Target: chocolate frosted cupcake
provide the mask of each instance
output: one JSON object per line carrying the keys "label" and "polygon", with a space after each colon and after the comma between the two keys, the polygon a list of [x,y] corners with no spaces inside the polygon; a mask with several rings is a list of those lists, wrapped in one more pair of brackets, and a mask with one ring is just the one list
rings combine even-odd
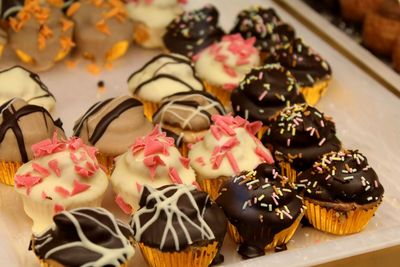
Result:
{"label": "chocolate frosted cupcake", "polygon": [[181,92],[163,99],[160,107],[153,116],[153,122],[160,125],[160,126],[167,134],[175,139],[175,144],[182,152],[183,156],[187,156],[188,150],[188,145],[196,142],[204,136],[212,123],[211,118],[213,114],[223,115],[225,114],[225,110],[222,104],[215,98],[206,92]]}
{"label": "chocolate frosted cupcake", "polygon": [[41,106],[45,108],[49,111],[53,110],[55,106],[55,99],[53,95],[37,74],[30,71],[20,66],[14,66],[10,68],[0,71],[0,104],[4,103],[14,98],[21,98],[29,104]]}
{"label": "chocolate frosted cupcake", "polygon": [[261,121],[265,126],[269,125],[273,116],[285,107],[297,103],[304,103],[305,101],[303,96],[299,91],[297,83],[295,79],[291,73],[283,67],[278,64],[268,64],[261,67],[255,68],[251,70],[240,84],[238,88],[234,90],[231,96],[232,107],[234,113],[250,121]]}
{"label": "chocolate frosted cupcake", "polygon": [[141,137],[151,132],[153,125],[147,120],[143,114],[143,106],[141,102],[129,96],[122,96],[115,98],[111,98],[97,103],[90,108],[79,120],[75,122],[73,135],[81,138],[87,144],[96,147],[100,153],[96,155],[100,163],[107,168],[110,174],[113,167],[114,158],[126,152],[137,137]]}
{"label": "chocolate frosted cupcake", "polygon": [[218,26],[219,15],[218,10],[213,5],[209,4],[197,10],[186,12],[177,17],[168,25],[166,33],[163,37],[164,45],[170,52],[184,55],[188,57],[192,57],[199,52],[213,43],[218,42],[224,34],[224,31]]}
{"label": "chocolate frosted cupcake", "polygon": [[331,78],[331,70],[329,64],[307,45],[303,43],[302,39],[297,38],[290,43],[285,45],[278,49],[266,59],[265,63],[279,63],[293,74],[297,81],[301,92],[304,96],[308,104],[314,105],[318,102],[320,98],[325,92]]}
{"label": "chocolate frosted cupcake", "polygon": [[339,151],[341,147],[341,143],[336,136],[336,131],[334,122],[325,115],[316,109],[306,104],[296,104],[282,110],[273,120],[270,127],[262,138],[262,142],[268,146],[272,147],[275,157],[280,164],[284,175],[293,181],[296,179],[297,173],[310,168],[314,162],[324,154],[333,151]]}
{"label": "chocolate frosted cupcake", "polygon": [[261,53],[261,60],[265,59],[268,55],[276,49],[292,41],[295,37],[295,31],[292,26],[283,22],[273,8],[265,8],[258,6],[253,6],[241,11],[238,15],[236,19],[234,28],[231,31],[231,33],[238,33],[247,39],[252,37],[256,38],[255,46]]}
{"label": "chocolate frosted cupcake", "polygon": [[189,58],[178,54],[160,54],[152,59],[141,68],[129,76],[128,83],[129,90],[135,98],[139,99],[143,102],[145,116],[151,120],[152,116],[159,106],[163,98],[170,96],[176,93],[183,92],[203,91],[204,88],[203,84],[196,74],[192,63]]}
{"label": "chocolate frosted cupcake", "polygon": [[302,199],[296,192],[291,185],[286,183],[287,178],[281,176],[277,170],[272,166],[267,164],[261,164],[253,171],[245,172],[226,181],[222,186],[220,190],[220,194],[216,201],[223,209],[229,221],[229,232],[234,240],[239,246],[238,253],[245,258],[250,258],[264,255],[267,250],[274,249],[284,250],[287,244],[295,232],[304,214],[304,209]]}
{"label": "chocolate frosted cupcake", "polygon": [[64,211],[54,216],[54,224],[42,233],[38,235],[33,235],[30,248],[39,259],[41,266],[51,267],[68,266],[105,266],[124,267],[128,266],[128,261],[135,253],[133,246],[131,244],[133,241],[133,234],[131,229],[126,225],[121,222],[116,220],[112,214],[103,208],[79,208],[69,211]]}
{"label": "chocolate frosted cupcake", "polygon": [[64,136],[61,120],[54,120],[47,110],[42,107],[28,104],[22,99],[15,98],[7,102],[0,106],[0,182],[10,185],[14,185],[14,175],[19,167],[33,158],[33,152],[30,147],[41,140],[52,137],[54,132],[61,136]]}
{"label": "chocolate frosted cupcake", "polygon": [[199,191],[193,186],[183,185],[169,185],[154,189],[146,186],[142,191],[140,202],[140,209],[132,216],[131,225],[135,234],[134,237],[140,248],[144,257],[150,266],[154,267],[161,266],[181,266],[204,267],[208,266],[212,263],[218,263],[223,261],[223,256],[218,254],[226,233],[226,218],[223,212],[209,197],[205,192]]}
{"label": "chocolate frosted cupcake", "polygon": [[373,216],[381,202],[383,197],[384,190],[375,172],[370,166],[365,156],[360,153],[356,150],[346,150],[338,152],[333,152],[326,154],[319,160],[314,163],[313,167],[300,174],[298,178],[299,182],[298,187],[304,189],[304,200],[307,207],[307,211],[306,216],[312,225],[319,230],[338,235],[352,234],[361,231],[368,223]]}

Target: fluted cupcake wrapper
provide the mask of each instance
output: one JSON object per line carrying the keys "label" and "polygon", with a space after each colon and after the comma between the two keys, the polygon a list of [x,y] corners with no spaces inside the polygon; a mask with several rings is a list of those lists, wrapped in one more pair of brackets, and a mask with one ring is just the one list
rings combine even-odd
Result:
{"label": "fluted cupcake wrapper", "polygon": [[160,104],[148,101],[138,98],[143,104],[143,106],[144,114],[149,121],[152,121],[153,114],[158,110]]}
{"label": "fluted cupcake wrapper", "polygon": [[[50,260],[41,260],[39,259],[40,266],[43,267],[68,267],[64,265],[52,260],[48,261]],[[127,262],[125,263],[124,263],[118,266],[121,267],[128,267],[128,262]]]}
{"label": "fluted cupcake wrapper", "polygon": [[282,176],[287,177],[289,181],[295,183],[297,179],[297,171],[293,168],[292,167],[290,163],[284,161],[280,161],[279,164],[281,171]]}
{"label": "fluted cupcake wrapper", "polygon": [[96,153],[96,157],[99,164],[104,167],[104,171],[105,171],[109,178],[113,170],[114,166],[114,156],[109,156],[102,153],[98,153],[97,155]]}
{"label": "fluted cupcake wrapper", "polygon": [[189,152],[188,144],[187,143],[183,143],[181,147],[178,149],[183,157],[187,157]]}
{"label": "fluted cupcake wrapper", "polygon": [[268,128],[267,126],[262,126],[258,132],[257,131],[257,135],[256,133],[258,139],[261,140],[264,134],[267,132]]}
{"label": "fluted cupcake wrapper", "polygon": [[218,242],[214,242],[210,244],[202,247],[192,246],[185,250],[181,252],[163,252],[159,249],[153,248],[146,246],[142,243],[139,243],[139,247],[143,255],[149,266],[154,267],[179,267],[183,266],[194,267],[205,267],[209,266],[212,262],[218,251]]}
{"label": "fluted cupcake wrapper", "polygon": [[[264,250],[266,251],[283,245],[288,243],[293,236],[297,229],[304,214],[305,213],[301,213],[292,224],[287,228],[274,235],[272,242],[265,246]],[[235,226],[230,223],[228,223],[228,232],[234,241],[235,243],[239,244],[243,243],[243,239]],[[254,233],[254,239],[260,238],[259,237],[259,233],[255,232]]]}
{"label": "fluted cupcake wrapper", "polygon": [[0,161],[0,182],[7,185],[13,186],[14,184],[14,177],[19,167],[23,164],[22,162],[12,161]]}
{"label": "fluted cupcake wrapper", "polygon": [[201,189],[209,194],[211,199],[215,201],[216,199],[219,195],[219,189],[226,179],[225,177],[219,177],[217,178],[197,179],[198,184],[200,185]]}
{"label": "fluted cupcake wrapper", "polygon": [[374,207],[368,209],[358,208],[354,210],[348,211],[340,211],[335,209],[322,206],[314,202],[310,199],[305,199],[304,203],[307,207],[306,216],[308,220],[316,229],[329,233],[337,235],[344,235],[351,234],[359,232],[364,229],[370,220],[374,215],[379,205],[378,204]]}
{"label": "fluted cupcake wrapper", "polygon": [[231,94],[232,92],[228,90],[223,89],[221,86],[216,86],[211,84],[206,81],[203,81],[206,91],[213,95],[214,96],[226,107],[230,107],[230,105],[231,99],[230,101]]}
{"label": "fluted cupcake wrapper", "polygon": [[314,106],[320,99],[325,93],[328,87],[329,83],[330,80],[324,80],[316,83],[311,87],[300,87],[300,91],[303,95],[308,105]]}

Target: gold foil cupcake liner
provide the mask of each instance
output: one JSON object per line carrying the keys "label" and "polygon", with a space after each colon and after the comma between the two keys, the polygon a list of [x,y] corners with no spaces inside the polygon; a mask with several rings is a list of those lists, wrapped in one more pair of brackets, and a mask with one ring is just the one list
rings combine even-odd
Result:
{"label": "gold foil cupcake liner", "polygon": [[[274,235],[272,242],[271,242],[263,249],[266,251],[270,250],[288,243],[293,236],[297,229],[303,216],[304,216],[304,213],[301,213],[292,224],[287,228]],[[236,227],[230,223],[228,223],[228,231],[235,243],[239,244],[243,243],[243,239],[240,235]],[[259,238],[258,236],[254,236],[255,239]],[[256,231],[254,235],[257,235]]]}
{"label": "gold foil cupcake liner", "polygon": [[230,107],[231,100],[230,99],[231,95],[231,91],[227,90],[224,90],[222,87],[213,85],[208,83],[208,82],[205,81],[203,82],[206,90],[208,92],[214,96],[226,107]]}
{"label": "gold foil cupcake liner", "polygon": [[139,243],[139,247],[143,255],[149,266],[154,267],[181,267],[185,266],[192,267],[205,267],[209,266],[212,262],[218,251],[218,242],[214,242],[206,246],[198,247],[192,246],[185,250],[180,252],[163,252],[159,249],[147,247],[143,243]]}
{"label": "gold foil cupcake liner", "polygon": [[105,168],[105,172],[109,178],[113,170],[114,166],[114,157],[112,156],[108,156],[102,153],[98,153],[96,156],[97,159],[100,165],[101,165]]}
{"label": "gold foil cupcake liner", "polygon": [[320,99],[325,93],[327,89],[329,84],[329,80],[325,80],[327,81],[320,81],[315,84],[311,87],[302,87],[301,86],[300,91],[303,95],[308,105],[314,106]]}
{"label": "gold foil cupcake liner", "polygon": [[150,38],[150,32],[148,28],[145,24],[141,23],[137,23],[134,28],[133,38],[136,43],[143,46]]}
{"label": "gold foil cupcake liner", "polygon": [[188,144],[187,143],[183,143],[181,147],[179,148],[179,152],[180,151],[182,156],[185,157],[187,157],[189,152]]}
{"label": "gold foil cupcake liner", "polygon": [[144,114],[149,121],[152,121],[153,114],[158,110],[160,104],[152,102],[143,100],[144,99],[140,99],[140,100],[143,104],[143,106]]}
{"label": "gold foil cupcake liner", "polygon": [[13,186],[14,184],[14,177],[19,167],[23,164],[22,162],[12,161],[0,161],[0,182],[7,185]]}
{"label": "gold foil cupcake liner", "polygon": [[374,215],[379,205],[379,204],[372,208],[367,209],[359,208],[349,211],[340,211],[333,208],[324,207],[315,203],[311,199],[306,199],[304,202],[307,208],[306,215],[307,218],[314,228],[329,233],[337,235],[344,235],[351,234],[359,232],[364,229],[370,220]]}
{"label": "gold foil cupcake liner", "polygon": [[281,170],[281,175],[288,178],[289,182],[295,183],[297,179],[297,172],[296,170],[292,168],[291,164],[287,162],[282,161],[278,163],[280,164],[279,165]]}
{"label": "gold foil cupcake liner", "polygon": [[258,132],[257,131],[257,135],[256,133],[258,139],[261,140],[264,134],[267,132],[268,128],[267,126],[262,126]]}
{"label": "gold foil cupcake liner", "polygon": [[207,192],[210,195],[211,199],[215,201],[216,199],[219,195],[219,190],[221,186],[226,179],[227,178],[219,177],[218,178],[208,179],[198,179],[197,181],[203,191]]}

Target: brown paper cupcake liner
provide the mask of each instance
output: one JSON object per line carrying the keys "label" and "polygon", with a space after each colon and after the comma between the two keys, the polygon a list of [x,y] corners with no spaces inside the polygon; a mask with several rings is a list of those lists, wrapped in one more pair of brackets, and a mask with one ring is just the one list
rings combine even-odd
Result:
{"label": "brown paper cupcake liner", "polygon": [[[270,250],[288,243],[293,236],[297,229],[304,214],[305,213],[301,213],[296,219],[293,223],[292,225],[276,234],[275,235],[271,243],[270,243],[263,249],[266,251]],[[239,244],[243,242],[243,238],[240,235],[236,227],[230,223],[228,223],[228,231],[235,243]],[[259,236],[255,236],[256,239]]]}
{"label": "brown paper cupcake liner", "polygon": [[213,242],[213,243],[203,247],[195,247],[193,246],[181,252],[163,252],[159,249],[147,247],[143,243],[139,243],[139,247],[143,255],[149,266],[154,267],[185,267],[183,266],[192,267],[206,267],[210,265],[216,255],[218,251],[218,242]]}
{"label": "brown paper cupcake liner", "polygon": [[231,95],[231,91],[227,90],[224,90],[222,87],[213,85],[208,83],[209,82],[203,81],[206,91],[210,93],[220,100],[221,103],[226,107],[230,107],[230,103],[231,101],[230,99]]}
{"label": "brown paper cupcake liner", "polygon": [[219,190],[221,186],[226,179],[227,178],[221,177],[217,177],[219,178],[198,179],[197,181],[199,184],[202,190],[208,193],[209,194],[211,199],[215,201],[216,199],[219,195]]}
{"label": "brown paper cupcake liner", "polygon": [[102,153],[98,153],[96,156],[97,159],[100,165],[102,165],[105,169],[107,175],[109,178],[113,170],[114,166],[114,157],[112,156],[108,156]]}
{"label": "brown paper cupcake liner", "polygon": [[320,99],[325,93],[327,89],[329,84],[329,80],[325,80],[327,81],[320,81],[311,87],[302,87],[301,86],[300,91],[303,95],[308,105],[314,106]]}
{"label": "brown paper cupcake liner", "polygon": [[19,167],[23,164],[22,162],[10,161],[0,161],[0,182],[7,185],[13,186],[14,184],[14,177]]}
{"label": "brown paper cupcake liner", "polygon": [[282,160],[279,164],[281,171],[282,176],[287,177],[289,181],[290,182],[295,183],[297,179],[297,171],[294,169],[292,167],[290,163],[283,161]]}
{"label": "brown paper cupcake liner", "polygon": [[314,202],[310,199],[305,199],[304,203],[307,207],[306,216],[309,221],[316,229],[329,233],[337,235],[344,235],[351,234],[359,232],[364,229],[370,220],[374,215],[379,205],[379,204],[372,208],[367,209],[359,208],[349,211],[339,211],[333,208],[324,207]]}

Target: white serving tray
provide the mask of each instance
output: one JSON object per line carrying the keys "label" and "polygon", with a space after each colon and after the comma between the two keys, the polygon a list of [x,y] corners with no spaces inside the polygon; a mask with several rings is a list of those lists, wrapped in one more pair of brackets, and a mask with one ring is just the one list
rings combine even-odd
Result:
{"label": "white serving tray", "polygon": [[[258,3],[275,8],[283,19],[294,26],[299,36],[303,37],[311,46],[328,60],[333,70],[333,80],[327,93],[317,107],[330,116],[334,117],[339,137],[347,148],[357,148],[368,157],[370,164],[377,172],[386,190],[383,203],[365,230],[361,233],[349,236],[339,237],[323,233],[308,227],[299,229],[288,245],[288,250],[280,253],[270,253],[265,256],[250,260],[241,260],[235,250],[235,246],[227,235],[223,249],[225,257],[224,266],[274,266],[278,264],[282,266],[309,266],[400,244],[400,180],[400,158],[398,154],[400,150],[400,100],[369,76],[271,1],[254,0],[250,1],[230,0],[212,0],[221,12],[221,21],[224,29],[230,29],[237,13],[249,5]],[[159,51],[144,50],[135,47],[122,59],[114,64],[112,71],[105,71],[98,76],[91,75],[84,70],[85,66],[82,59],[75,69],[68,69],[64,64],[60,64],[50,71],[39,74],[57,98],[57,114],[62,118],[67,135],[71,133],[74,120],[86,111],[88,107],[98,100],[127,93],[126,78]],[[30,237],[30,221],[24,214],[21,202],[12,187],[0,185],[0,266],[18,266],[31,267],[38,265],[33,253],[27,250]],[[112,200],[112,193],[109,189],[104,205],[122,219],[127,219],[118,209]],[[146,266],[138,249],[130,266]],[[0,69],[12,66],[10,55],[0,60]],[[198,8],[208,1],[192,0],[188,8]],[[97,84],[98,80],[103,80],[107,89],[104,93],[98,93]]]}

